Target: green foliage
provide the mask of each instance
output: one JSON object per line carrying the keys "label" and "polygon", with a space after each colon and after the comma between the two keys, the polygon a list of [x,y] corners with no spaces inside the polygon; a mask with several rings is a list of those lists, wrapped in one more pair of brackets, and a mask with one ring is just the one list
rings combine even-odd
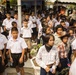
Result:
{"label": "green foliage", "polygon": [[59,71],[58,75],[68,75],[69,73],[69,68],[67,68],[63,69],[60,73]]}
{"label": "green foliage", "polygon": [[10,5],[13,6],[17,4],[17,0],[10,0]]}
{"label": "green foliage", "polygon": [[36,55],[39,49],[42,45],[43,44],[37,44],[39,45],[34,45],[31,50],[30,54],[32,55]]}

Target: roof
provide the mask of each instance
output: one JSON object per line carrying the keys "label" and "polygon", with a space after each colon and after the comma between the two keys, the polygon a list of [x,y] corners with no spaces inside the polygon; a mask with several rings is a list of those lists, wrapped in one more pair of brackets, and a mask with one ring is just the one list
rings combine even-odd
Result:
{"label": "roof", "polygon": [[72,3],[76,3],[76,0],[46,0],[44,1],[53,2],[58,1],[59,2],[63,2]]}
{"label": "roof", "polygon": [[76,3],[76,0],[59,0],[57,1],[63,2],[74,3]]}

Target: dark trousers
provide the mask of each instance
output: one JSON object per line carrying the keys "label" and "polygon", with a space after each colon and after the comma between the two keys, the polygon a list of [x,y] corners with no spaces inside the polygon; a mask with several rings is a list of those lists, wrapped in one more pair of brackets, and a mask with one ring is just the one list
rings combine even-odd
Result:
{"label": "dark trousers", "polygon": [[55,75],[50,72],[47,73],[45,70],[46,69],[41,68],[40,73],[40,75]]}

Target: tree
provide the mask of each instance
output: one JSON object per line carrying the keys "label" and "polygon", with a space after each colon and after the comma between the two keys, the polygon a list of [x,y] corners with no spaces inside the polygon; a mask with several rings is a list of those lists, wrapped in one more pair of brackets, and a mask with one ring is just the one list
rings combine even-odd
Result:
{"label": "tree", "polygon": [[10,4],[11,6],[15,6],[17,4],[17,0],[10,0]]}

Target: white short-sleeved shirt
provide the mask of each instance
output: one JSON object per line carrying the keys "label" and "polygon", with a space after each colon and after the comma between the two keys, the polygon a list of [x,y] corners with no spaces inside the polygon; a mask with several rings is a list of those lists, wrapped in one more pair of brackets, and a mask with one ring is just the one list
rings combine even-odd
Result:
{"label": "white short-sleeved shirt", "polygon": [[38,33],[42,33],[42,27],[40,19],[38,17],[37,21],[38,29]]}
{"label": "white short-sleeved shirt", "polygon": [[13,38],[10,38],[7,44],[7,49],[10,49],[11,51],[11,53],[22,53],[22,50],[27,48],[27,46],[23,38],[18,37],[14,42]]}
{"label": "white short-sleeved shirt", "polygon": [[76,38],[72,43],[71,46],[73,51],[74,48],[75,50],[76,48]]}
{"label": "white short-sleeved shirt", "polygon": [[[16,28],[18,29],[18,38],[19,36],[20,38],[21,30],[20,28]],[[10,39],[12,37],[11,30],[9,32],[8,39]]]}
{"label": "white short-sleeved shirt", "polygon": [[18,21],[19,20],[14,18],[13,21],[15,21],[17,24],[18,29],[20,27]]}
{"label": "white short-sleeved shirt", "polygon": [[12,28],[12,24],[13,20],[11,17],[9,21],[7,18],[3,21],[2,25],[6,27],[7,30],[10,30]]}
{"label": "white short-sleeved shirt", "polygon": [[[37,20],[35,16],[30,16],[29,20],[33,22],[36,22]],[[36,24],[32,24],[32,28],[36,27]]]}
{"label": "white short-sleeved shirt", "polygon": [[[28,28],[32,29],[32,23],[33,25],[32,21],[29,20],[28,23]],[[22,26],[24,27],[24,23]]]}
{"label": "white short-sleeved shirt", "polygon": [[31,38],[33,36],[31,34],[33,33],[32,29],[31,29],[27,27],[28,28],[23,27],[22,29],[21,27],[21,33],[23,38]]}
{"label": "white short-sleeved shirt", "polygon": [[4,44],[8,43],[7,42],[7,40],[5,36],[1,34],[0,35],[0,50],[4,49]]}

